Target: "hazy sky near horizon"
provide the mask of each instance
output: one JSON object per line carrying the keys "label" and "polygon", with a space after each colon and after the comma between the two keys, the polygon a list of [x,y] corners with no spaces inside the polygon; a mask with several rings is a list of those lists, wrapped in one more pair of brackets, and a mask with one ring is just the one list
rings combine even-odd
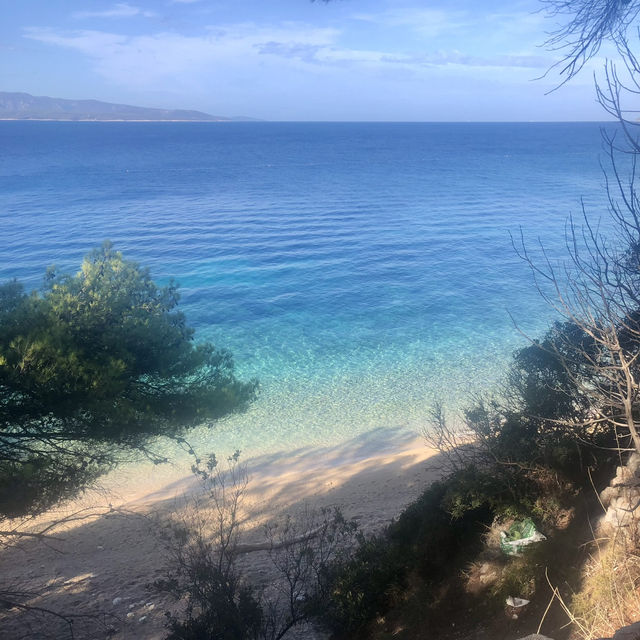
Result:
{"label": "hazy sky near horizon", "polygon": [[[592,77],[588,69],[557,91],[547,94],[559,82],[556,75],[540,78],[560,55],[541,46],[555,23],[541,12],[541,3],[535,0],[336,0],[328,3],[305,0],[135,0],[126,3],[105,0],[0,0],[3,18],[0,27],[0,89],[66,98],[89,98],[147,106],[197,109],[218,115],[241,115],[272,120],[515,121],[541,120],[603,120],[605,115],[596,103]],[[594,60],[591,68],[599,68],[602,60]]]}

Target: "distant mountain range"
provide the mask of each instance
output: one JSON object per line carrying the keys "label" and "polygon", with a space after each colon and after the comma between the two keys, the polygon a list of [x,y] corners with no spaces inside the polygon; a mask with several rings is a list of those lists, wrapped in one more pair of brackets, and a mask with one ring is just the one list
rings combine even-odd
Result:
{"label": "distant mountain range", "polygon": [[25,93],[0,92],[0,120],[51,120],[74,121],[185,121],[218,122],[245,121],[253,119],[240,117],[236,118],[223,117],[192,110],[169,110],[108,103],[95,100],[74,100],[35,96]]}

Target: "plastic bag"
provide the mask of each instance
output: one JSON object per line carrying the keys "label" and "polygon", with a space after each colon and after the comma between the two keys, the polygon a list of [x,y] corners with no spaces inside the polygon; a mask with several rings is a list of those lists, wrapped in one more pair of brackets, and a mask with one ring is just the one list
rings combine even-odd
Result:
{"label": "plastic bag", "polygon": [[507,532],[501,532],[500,548],[506,555],[517,555],[521,553],[524,547],[539,541],[546,540],[545,536],[538,532],[533,522],[530,518],[525,518],[524,520],[514,523]]}
{"label": "plastic bag", "polygon": [[506,600],[505,612],[509,618],[513,620],[517,620],[522,613],[524,613],[530,603],[530,601],[526,599],[510,596]]}

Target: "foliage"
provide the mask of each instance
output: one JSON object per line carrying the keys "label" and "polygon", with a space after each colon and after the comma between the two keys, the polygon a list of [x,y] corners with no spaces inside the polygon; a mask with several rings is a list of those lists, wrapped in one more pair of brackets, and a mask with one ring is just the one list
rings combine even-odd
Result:
{"label": "foliage", "polygon": [[485,498],[471,508],[454,515],[451,511],[457,492],[461,490],[460,480],[449,479],[434,483],[414,502],[381,535],[371,538],[361,537],[358,547],[348,560],[337,563],[333,568],[331,580],[331,594],[322,618],[326,625],[340,637],[349,637],[362,632],[372,620],[383,615],[400,601],[408,588],[410,576],[417,573],[422,581],[431,588],[431,596],[435,597],[438,583],[452,573],[454,567],[459,566],[461,558],[467,558],[477,549],[484,524],[490,522],[492,515]]}
{"label": "foliage", "polygon": [[48,269],[42,290],[28,294],[16,280],[0,287],[0,515],[12,516],[41,511],[59,499],[73,493],[118,461],[125,451],[149,451],[148,446],[153,436],[176,436],[189,427],[245,407],[255,393],[255,383],[242,383],[235,378],[230,354],[207,343],[197,344],[183,314],[176,310],[179,297],[175,282],[161,288],[154,284],[147,269],[125,259],[107,242],[86,256],[77,275],[60,274],[53,268]]}
{"label": "foliage", "polygon": [[458,473],[444,481],[434,483],[413,503],[405,510],[390,528],[390,539],[403,550],[411,549],[411,565],[417,568],[424,579],[431,581],[438,580],[450,570],[451,564],[460,551],[472,549],[484,523],[492,517],[488,508],[488,495],[479,490],[470,501],[466,509],[456,509],[457,504],[467,489],[475,490],[472,484],[465,485],[466,478],[462,478]]}
{"label": "foliage", "polygon": [[[497,517],[533,514],[549,523],[559,516],[573,492],[572,481],[587,485],[586,467],[632,450],[640,451],[640,240],[640,198],[635,189],[640,141],[637,116],[640,64],[626,36],[636,31],[640,2],[630,0],[543,0],[552,14],[570,18],[549,40],[552,47],[566,50],[557,67],[567,80],[597,54],[604,39],[613,41],[622,57],[622,74],[610,60],[605,64],[604,81],[596,85],[598,101],[621,125],[613,134],[603,133],[613,171],[606,184],[614,230],[609,238],[585,216],[580,227],[570,218],[566,234],[567,255],[564,263],[552,263],[543,250],[537,262],[522,240],[516,251],[529,264],[540,293],[561,317],[541,338],[515,354],[501,398],[481,399],[465,412],[461,430],[449,425],[440,404],[431,413],[433,428],[426,434],[429,443],[439,449],[448,465],[448,476],[408,508],[375,549],[375,559],[381,564],[390,557],[405,579],[411,567],[417,567],[425,583],[442,577],[464,550],[460,540],[473,546],[475,524]],[[528,595],[540,586],[543,571],[559,548],[552,541],[509,563],[494,594],[503,604],[505,595]],[[369,614],[364,619],[348,616],[360,626],[380,612],[373,590],[355,592]],[[635,596],[638,572],[634,566],[633,580],[626,580]],[[619,157],[630,160],[628,171],[622,174]],[[356,575],[358,567],[348,566],[345,576]],[[362,570],[372,563],[368,556]],[[615,594],[616,586],[606,585]],[[375,590],[385,590],[376,582]]]}
{"label": "foliage", "polygon": [[[347,638],[361,632],[376,618],[384,615],[407,591],[409,582],[419,579],[423,607],[438,602],[442,587],[482,546],[482,531],[495,520],[533,516],[550,530],[567,514],[575,493],[574,482],[587,483],[584,466],[587,455],[591,464],[612,454],[598,447],[616,443],[614,432],[605,420],[595,428],[583,428],[581,419],[592,407],[578,381],[587,381],[593,372],[577,359],[568,366],[564,357],[576,344],[584,352],[591,348],[590,338],[578,327],[569,323],[555,324],[540,340],[515,353],[502,399],[479,400],[464,413],[464,429],[461,433],[449,427],[441,406],[432,411],[434,422],[430,442],[444,449],[449,467],[444,479],[434,483],[400,515],[382,536],[371,540],[364,539],[350,561],[336,568],[332,598],[326,614],[330,628]],[[534,551],[509,563],[491,599],[498,609],[503,606],[506,591],[515,590],[521,595],[540,586],[544,565]]]}
{"label": "foliage", "polygon": [[630,432],[619,423],[616,402],[607,402],[604,382],[597,369],[604,363],[595,366],[597,349],[592,338],[578,325],[570,322],[556,322],[541,338],[514,353],[501,395],[489,399],[479,398],[464,413],[461,427],[450,427],[441,407],[424,435],[431,445],[444,450],[452,481],[461,488],[456,499],[462,509],[466,503],[472,508],[484,501],[499,513],[509,506],[517,512],[522,505],[528,511],[539,490],[536,486],[540,477],[553,472],[573,482],[585,482],[584,467],[606,459],[630,440]]}
{"label": "foliage", "polygon": [[263,622],[263,611],[260,603],[249,586],[239,583],[220,572],[216,562],[210,556],[210,549],[205,544],[197,549],[189,567],[189,582],[179,583],[176,578],[171,581],[158,581],[157,587],[178,594],[187,599],[186,611],[179,617],[168,615],[168,627],[170,631],[166,640],[250,640],[262,638]]}
{"label": "foliage", "polygon": [[593,341],[578,325],[568,322],[555,322],[540,340],[536,340],[529,346],[518,350],[514,355],[508,378],[512,394],[516,394],[520,413],[548,421],[578,419],[588,407],[588,402],[578,384],[578,380],[588,378],[591,371],[585,367],[585,361],[571,357],[576,352],[581,352],[592,356],[594,349]]}
{"label": "foliage", "polygon": [[334,633],[340,636],[348,636],[364,628],[369,621],[382,614],[395,604],[394,595],[406,588],[406,579],[408,570],[406,557],[396,545],[391,544],[385,536],[368,538],[361,536],[356,550],[349,559],[334,565],[330,574],[330,590],[328,599],[321,613],[322,623]]}
{"label": "foliage", "polygon": [[340,510],[336,508],[313,509],[306,507],[294,516],[289,514],[265,528],[269,546],[269,556],[279,578],[270,590],[270,600],[268,604],[273,624],[277,619],[281,628],[286,630],[300,623],[323,614],[327,608],[332,592],[332,571],[334,566],[350,556],[358,533],[357,523],[344,518]]}
{"label": "foliage", "polygon": [[636,545],[630,546],[621,538],[592,540],[591,554],[583,569],[581,590],[571,599],[571,611],[567,607],[567,612],[576,630],[576,636],[584,640],[613,635],[619,628],[637,621],[637,613],[640,607],[640,595],[637,590],[640,579],[640,554]]}
{"label": "foliage", "polygon": [[579,323],[557,321],[540,339],[515,352],[509,370],[503,400],[489,403],[480,403],[466,413],[466,425],[492,453],[493,461],[534,465],[570,471],[581,464],[581,457],[585,451],[604,446],[614,446],[619,435],[613,418],[614,408],[600,398],[598,415],[600,419],[594,420],[594,389],[605,386],[597,369],[606,365],[598,359],[598,349],[592,337]]}
{"label": "foliage", "polygon": [[609,39],[623,49],[626,41],[626,33],[636,20],[640,11],[640,3],[635,0],[541,0],[553,17],[570,18],[552,34],[547,43],[551,49],[565,49],[565,55],[558,64],[561,73],[570,79],[583,68],[587,61],[597,55],[603,42]]}
{"label": "foliage", "polygon": [[239,463],[239,451],[228,459],[227,472],[220,471],[215,455],[210,455],[204,464],[197,458],[191,470],[200,482],[203,490],[202,494],[193,496],[191,504],[180,512],[180,518],[158,529],[169,555],[170,569],[168,576],[155,582],[154,589],[172,594],[186,601],[186,610],[178,617],[167,613],[170,639],[211,638],[218,640],[252,639],[260,637],[263,614],[261,604],[249,586],[243,583],[236,568],[236,551],[239,533],[239,509],[248,481],[245,470]]}
{"label": "foliage", "polygon": [[[575,272],[564,291],[556,288],[559,309],[565,317],[570,317],[594,340],[592,351],[578,350],[593,373],[591,385],[584,387],[591,400],[590,413],[585,421],[590,432],[613,431],[615,442],[612,446],[623,452],[629,449],[640,451],[640,290],[638,257],[640,253],[640,199],[636,190],[640,137],[638,133],[637,100],[640,75],[640,63],[637,57],[639,2],[635,0],[544,0],[551,13],[570,18],[551,38],[550,44],[566,52],[559,68],[567,80],[577,73],[607,40],[616,47],[617,60],[606,59],[602,74],[595,75],[596,94],[602,108],[620,124],[613,133],[602,132],[609,154],[610,168],[606,176],[610,215],[615,225],[614,238],[606,239],[586,221],[581,237],[572,229],[569,253]],[[629,548],[622,529],[609,542],[597,538],[595,555],[586,565],[581,592],[573,598],[572,610],[560,600],[579,637],[587,639],[612,634],[619,626],[637,619],[639,570],[637,539]],[[557,284],[553,269],[547,268],[545,276]],[[627,531],[637,531],[635,524]]]}
{"label": "foliage", "polygon": [[[243,521],[241,514],[248,478],[237,453],[229,458],[226,470],[219,469],[215,456],[210,456],[205,467],[198,459],[192,470],[201,483],[202,492],[192,496],[174,521],[158,529],[167,549],[168,577],[154,582],[153,589],[170,593],[187,605],[180,613],[167,613],[170,640],[281,640],[295,627],[324,611],[329,595],[332,564],[351,547],[356,530],[355,524],[344,519],[337,509],[304,510],[295,516],[289,515],[265,527],[265,543],[252,546],[239,544]],[[238,562],[240,554],[266,552],[273,568],[273,577],[268,587],[253,587]]]}
{"label": "foliage", "polygon": [[[584,338],[581,345],[570,332],[560,331],[552,347],[569,374],[578,393],[590,406],[573,425],[586,431],[614,430],[620,451],[632,447],[640,452],[640,436],[638,418],[640,375],[638,364],[640,353],[640,287],[638,264],[640,241],[639,197],[636,190],[638,157],[640,146],[637,113],[637,97],[640,75],[640,66],[635,52],[640,4],[635,0],[543,0],[548,12],[564,21],[548,42],[550,46],[564,51],[565,56],[558,64],[567,81],[599,52],[601,45],[607,41],[615,45],[618,60],[606,59],[601,73],[595,74],[596,96],[603,109],[617,121],[618,126],[601,130],[610,161],[605,175],[612,231],[606,236],[591,222],[583,208],[583,223],[578,227],[571,218],[567,230],[567,260],[565,264],[552,264],[548,258],[536,261],[528,253],[523,242],[518,251],[531,268],[540,292],[570,326],[577,328]],[[577,376],[572,375],[576,366],[582,369]]]}

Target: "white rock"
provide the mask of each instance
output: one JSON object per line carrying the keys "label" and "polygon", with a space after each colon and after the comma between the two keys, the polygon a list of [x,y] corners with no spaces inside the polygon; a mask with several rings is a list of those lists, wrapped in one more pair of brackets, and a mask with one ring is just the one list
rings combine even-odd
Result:
{"label": "white rock", "polygon": [[112,602],[113,606],[116,606],[122,603],[122,598],[120,597],[115,597]]}
{"label": "white rock", "polygon": [[631,474],[636,474],[640,469],[640,456],[634,452],[629,458],[626,465]]}
{"label": "white rock", "polygon": [[126,617],[130,619],[134,617],[135,613],[133,612],[129,612]]}
{"label": "white rock", "polygon": [[98,545],[97,548],[97,550],[102,551],[104,550],[104,546],[100,545]]}
{"label": "white rock", "polygon": [[610,505],[612,501],[617,495],[616,489],[608,485],[600,494],[600,499],[604,506],[607,507]]}
{"label": "white rock", "polygon": [[140,623],[144,623],[146,621],[147,617],[148,616],[143,616],[139,618],[138,622]]}

